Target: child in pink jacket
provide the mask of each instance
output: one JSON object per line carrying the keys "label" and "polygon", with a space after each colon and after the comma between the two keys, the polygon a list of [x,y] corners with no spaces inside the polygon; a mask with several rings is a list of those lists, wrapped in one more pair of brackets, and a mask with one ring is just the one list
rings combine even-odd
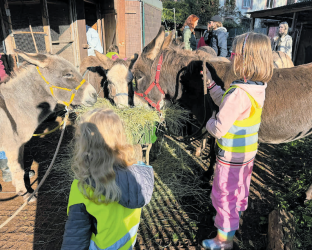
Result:
{"label": "child in pink jacket", "polygon": [[217,212],[215,219],[215,226],[219,229],[216,238],[205,240],[201,243],[205,249],[232,249],[235,231],[239,228],[239,219],[241,212],[247,210],[249,190],[254,160],[257,152],[258,140],[258,131],[260,126],[262,109],[265,98],[265,90],[267,86],[267,82],[271,79],[273,72],[273,62],[270,41],[268,37],[262,34],[250,33],[246,33],[235,38],[232,48],[233,52],[231,56],[232,68],[235,74],[240,80],[234,81],[227,91],[223,91],[213,80],[209,71],[207,71],[208,86],[209,92],[213,100],[219,107],[219,114],[212,116],[207,123],[206,127],[209,133],[217,139],[217,161],[211,196],[213,205]]}

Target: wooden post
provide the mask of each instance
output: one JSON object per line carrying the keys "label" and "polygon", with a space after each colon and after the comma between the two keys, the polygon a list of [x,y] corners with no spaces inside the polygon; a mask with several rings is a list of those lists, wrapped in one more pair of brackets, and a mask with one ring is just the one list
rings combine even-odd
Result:
{"label": "wooden post", "polygon": [[82,0],[76,0],[76,12],[77,16],[78,42],[78,46],[80,58],[80,63],[81,63],[83,59],[87,57],[88,55],[87,49],[84,49],[82,45],[87,44],[86,27],[85,16],[84,1]]}
{"label": "wooden post", "polygon": [[2,17],[4,22],[6,33],[5,39],[6,53],[9,54],[15,54],[14,50],[16,47],[13,35],[12,25],[11,21],[10,14],[9,6],[7,0],[3,0],[5,1],[0,1],[3,5],[0,7],[4,6],[3,10],[4,10]]}
{"label": "wooden post", "polygon": [[121,0],[117,1],[117,16],[116,39],[116,43],[119,49],[119,54],[121,58],[127,57],[126,56],[126,43],[125,45],[126,39],[126,33],[125,29],[126,25],[125,20],[125,0]]}
{"label": "wooden post", "polygon": [[252,18],[250,26],[250,31],[254,31],[255,19],[256,18]]}
{"label": "wooden post", "polygon": [[295,226],[295,222],[293,216],[289,213],[283,210],[274,210],[269,214],[268,225],[268,243],[267,250],[294,250],[294,240]]}
{"label": "wooden post", "polygon": [[298,16],[298,12],[295,12],[293,15],[292,23],[291,27],[291,31],[292,35],[293,35],[296,28],[297,20]]}
{"label": "wooden post", "polygon": [[30,33],[31,33],[35,48],[37,54],[38,52],[39,54],[36,42],[32,29],[31,24],[29,24]]}
{"label": "wooden post", "polygon": [[47,0],[42,0],[42,19],[44,32],[46,33],[45,38],[44,36],[45,42],[46,50],[48,53],[52,53],[52,43],[50,30],[49,19],[47,3]]}

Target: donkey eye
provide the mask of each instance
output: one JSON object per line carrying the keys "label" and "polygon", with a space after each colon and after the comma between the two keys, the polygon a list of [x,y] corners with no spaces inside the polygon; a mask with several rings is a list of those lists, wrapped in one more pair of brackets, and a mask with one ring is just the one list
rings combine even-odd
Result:
{"label": "donkey eye", "polygon": [[66,78],[72,78],[73,76],[73,74],[69,73],[68,73],[63,76]]}

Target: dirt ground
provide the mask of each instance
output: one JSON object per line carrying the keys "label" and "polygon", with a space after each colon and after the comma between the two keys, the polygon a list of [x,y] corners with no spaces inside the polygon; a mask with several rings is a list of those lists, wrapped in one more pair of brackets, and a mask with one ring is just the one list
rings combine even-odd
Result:
{"label": "dirt ground", "polygon": [[[143,209],[137,242],[135,249],[202,249],[200,243],[202,239],[214,237],[217,231],[213,225],[212,218],[214,211],[209,198],[211,187],[209,183],[200,183],[198,195],[186,194],[180,199],[177,194],[179,190],[170,190],[170,183],[163,183],[163,173],[159,168],[155,168],[155,185],[153,198],[150,204]],[[25,250],[32,249],[60,249],[64,227],[67,217],[66,213],[68,192],[70,186],[68,149],[73,136],[73,128],[70,124],[66,129],[64,138],[57,161],[59,166],[68,166],[63,169],[59,167],[53,170],[39,192],[37,201],[29,205],[13,220],[6,226],[0,230],[0,249],[21,249]],[[283,165],[287,159],[279,157],[276,151],[276,146],[262,144],[259,149],[259,153],[256,158],[250,191],[249,208],[242,215],[240,222],[240,229],[236,232],[234,249],[266,249],[267,241],[267,223],[265,219],[274,208],[276,204],[274,192],[283,190],[283,179],[284,173],[279,172],[279,166]],[[53,156],[60,135],[59,131],[45,137],[35,137],[27,144],[25,152],[25,160],[26,166],[30,166],[37,174],[31,178],[32,182],[41,180]],[[3,183],[0,173],[0,180],[3,190],[0,194],[0,224],[16,211],[23,202],[23,198],[15,196],[14,187],[9,183]],[[181,145],[184,154],[189,158],[187,162],[191,162],[192,173],[195,179],[202,174],[210,163],[199,158],[195,158],[185,145]],[[37,132],[54,128],[59,122],[45,122]],[[204,151],[204,156],[209,153],[209,148]],[[33,189],[38,184],[34,182]],[[157,164],[157,160],[150,165]]]}

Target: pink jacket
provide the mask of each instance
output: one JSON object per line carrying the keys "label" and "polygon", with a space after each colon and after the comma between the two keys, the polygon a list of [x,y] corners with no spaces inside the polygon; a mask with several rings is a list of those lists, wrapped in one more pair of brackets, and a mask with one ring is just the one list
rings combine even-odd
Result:
{"label": "pink jacket", "polygon": [[[218,139],[225,135],[229,130],[233,124],[237,120],[242,120],[248,118],[250,114],[251,108],[251,103],[247,94],[245,93],[247,92],[254,98],[261,107],[263,107],[265,99],[265,91],[267,84],[262,85],[234,83],[230,84],[240,86],[232,92],[226,95],[222,103],[221,103],[224,92],[221,87],[212,82],[208,88],[211,96],[215,104],[219,106],[219,113],[214,117],[210,118],[206,125],[207,131],[214,137]],[[255,157],[257,151],[245,153],[234,153],[225,151],[217,156],[222,160],[229,162],[242,163],[250,160]]]}
{"label": "pink jacket", "polygon": [[[1,60],[0,61],[0,80],[2,81],[6,78],[7,74],[6,74],[4,65],[3,64],[2,60]],[[0,60],[1,58],[1,56],[0,54]]]}

